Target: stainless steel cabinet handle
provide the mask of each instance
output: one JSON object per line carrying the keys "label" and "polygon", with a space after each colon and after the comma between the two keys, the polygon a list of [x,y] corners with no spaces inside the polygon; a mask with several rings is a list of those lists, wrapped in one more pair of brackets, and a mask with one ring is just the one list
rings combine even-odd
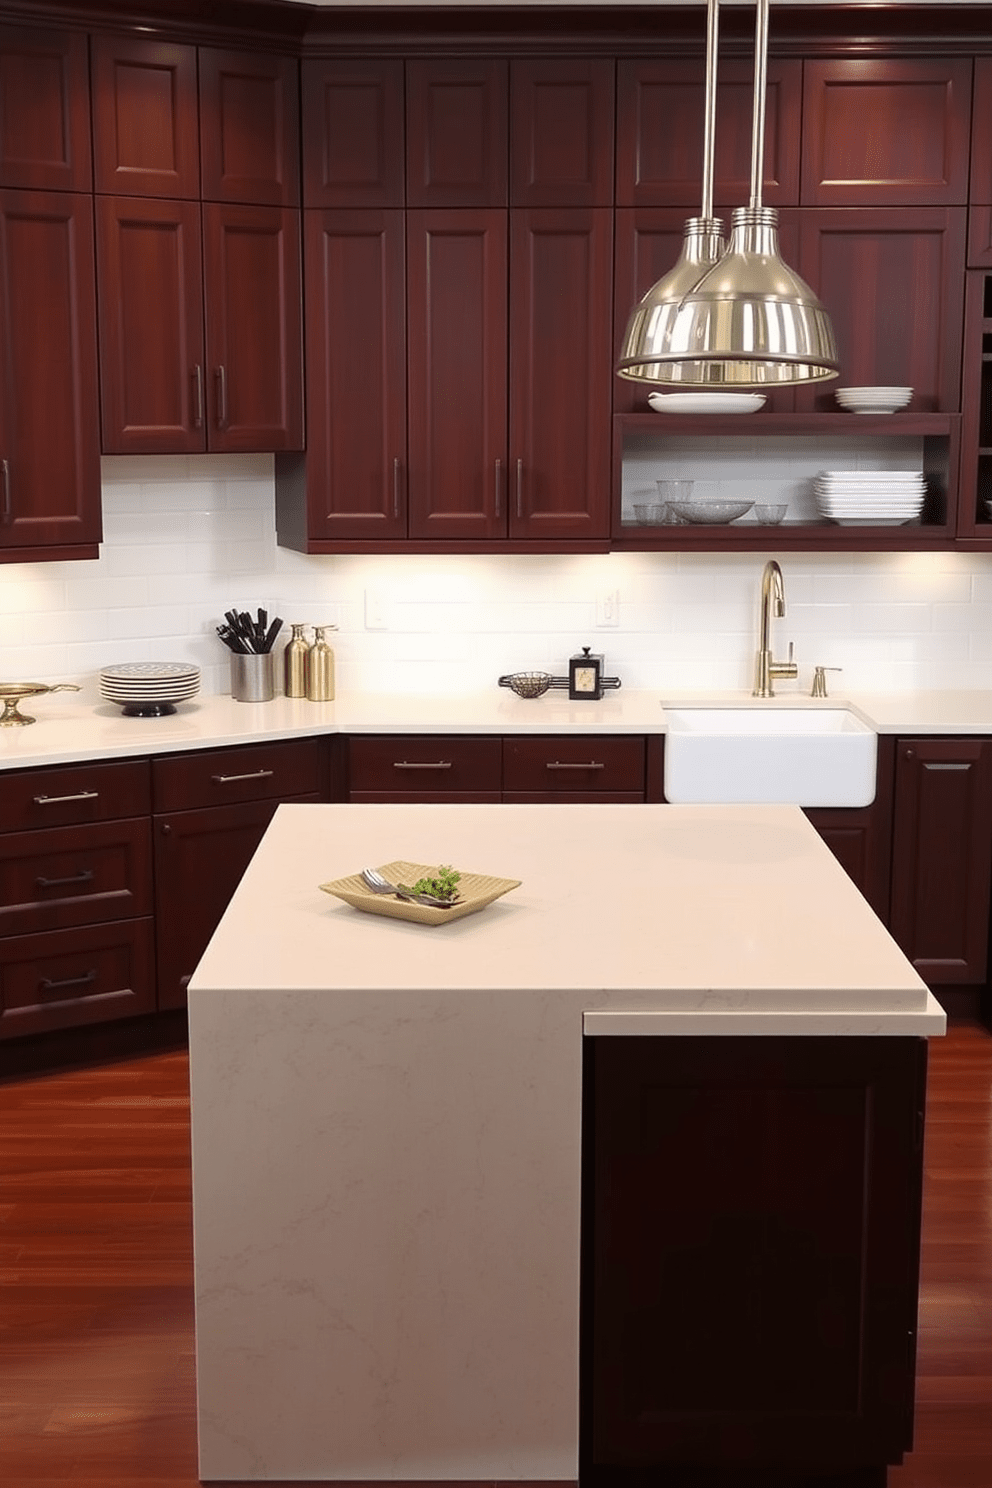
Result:
{"label": "stainless steel cabinet handle", "polygon": [[523,459],[518,459],[516,463],[516,514],[518,518],[522,518],[523,514]]}
{"label": "stainless steel cabinet handle", "polygon": [[546,763],[546,768],[550,770],[601,770],[605,768],[605,763],[596,761],[582,762],[570,762],[550,761]]}
{"label": "stainless steel cabinet handle", "polygon": [[452,768],[452,762],[447,761],[425,762],[410,762],[405,761],[393,761],[393,767],[398,769],[413,770],[447,770]]}
{"label": "stainless steel cabinet handle", "polygon": [[936,771],[966,771],[971,768],[972,762],[940,762],[924,761],[924,769]]}
{"label": "stainless steel cabinet handle", "polygon": [[32,798],[36,804],[42,805],[66,803],[76,801],[98,799],[99,791],[82,791],[72,794],[57,796],[39,795]]}
{"label": "stainless steel cabinet handle", "polygon": [[0,507],[0,519],[5,526],[11,521],[12,511],[10,480],[10,470],[9,461],[5,458],[0,461],[0,499],[3,503]]}
{"label": "stainless steel cabinet handle", "polygon": [[204,419],[204,403],[203,370],[201,364],[195,364],[192,375],[194,394],[194,414],[193,419],[194,427],[202,428]]}
{"label": "stainless steel cabinet handle", "polygon": [[397,456],[393,463],[393,513],[394,519],[399,519],[400,513],[400,493],[401,471],[401,461]]}
{"label": "stainless steel cabinet handle", "polygon": [[48,991],[65,989],[90,983],[96,980],[97,974],[96,969],[92,969],[80,976],[58,980],[45,977],[39,978],[39,986],[44,990]]}
{"label": "stainless steel cabinet handle", "polygon": [[40,888],[47,888],[87,882],[92,880],[94,876],[93,870],[85,869],[75,875],[56,878],[50,878],[42,876],[37,876],[36,883]]}
{"label": "stainless steel cabinet handle", "polygon": [[272,777],[275,772],[271,769],[264,768],[257,771],[233,775],[214,775],[210,777],[213,782],[221,784],[267,778]]}
{"label": "stainless steel cabinet handle", "polygon": [[500,519],[501,511],[502,464],[502,459],[498,458],[495,461],[495,486],[494,515],[496,519]]}
{"label": "stainless steel cabinet handle", "polygon": [[228,420],[228,406],[226,368],[223,364],[216,369],[217,389],[217,422],[218,428],[226,428]]}

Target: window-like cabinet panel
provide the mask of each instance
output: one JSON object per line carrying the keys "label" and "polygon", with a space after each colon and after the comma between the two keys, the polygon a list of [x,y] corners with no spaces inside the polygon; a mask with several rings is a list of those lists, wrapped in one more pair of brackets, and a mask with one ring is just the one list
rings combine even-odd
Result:
{"label": "window-like cabinet panel", "polygon": [[0,560],[39,550],[98,543],[101,534],[95,283],[92,198],[77,193],[0,192],[0,345],[5,351],[0,370]]}
{"label": "window-like cabinet panel", "polygon": [[199,80],[202,196],[206,200],[288,206],[300,204],[299,126],[299,82],[297,62],[291,58],[202,47],[199,53]]}
{"label": "window-like cabinet panel", "polygon": [[[618,108],[616,201],[625,206],[684,206],[698,213],[701,201],[702,160],[705,102],[705,69],[702,60],[653,59],[644,61],[622,59],[618,65],[617,90]],[[720,61],[717,86],[714,191],[716,200],[745,206],[749,198],[753,100],[753,66],[745,60],[729,59]],[[802,69],[800,60],[771,58],[768,63],[763,192],[766,205],[795,204],[799,193],[799,129]]]}
{"label": "window-like cabinet panel", "polygon": [[803,205],[897,205],[962,204],[967,201],[972,64],[968,58],[808,59],[804,73],[802,198]]}
{"label": "window-like cabinet panel", "polygon": [[507,534],[507,213],[496,209],[440,212],[411,212],[408,219],[409,453],[409,533],[412,538],[493,537]]}
{"label": "window-like cabinet panel", "polygon": [[913,411],[957,411],[960,407],[961,351],[964,277],[965,209],[930,207],[917,209],[832,209],[802,211],[799,270],[825,304],[835,328],[840,362],[839,380],[820,391],[797,390],[797,406],[835,410],[834,386],[896,385],[914,387]]}
{"label": "window-like cabinet panel", "polygon": [[508,73],[505,59],[478,58],[413,60],[406,65],[406,141],[407,205],[418,207],[502,206],[507,204],[508,136]]}
{"label": "window-like cabinet panel", "polygon": [[404,203],[404,69],[401,59],[305,59],[302,65],[302,98],[304,201],[307,207],[346,208],[401,207]]}
{"label": "window-like cabinet panel", "polygon": [[83,33],[0,25],[0,187],[87,191],[92,185],[87,37]]}
{"label": "window-like cabinet panel", "polygon": [[92,40],[94,171],[97,192],[158,197],[200,197],[200,185],[196,47],[124,37],[95,35]]}
{"label": "window-like cabinet panel", "polygon": [[514,60],[510,68],[510,203],[515,206],[597,206],[613,204],[614,66],[612,59],[596,58]]}

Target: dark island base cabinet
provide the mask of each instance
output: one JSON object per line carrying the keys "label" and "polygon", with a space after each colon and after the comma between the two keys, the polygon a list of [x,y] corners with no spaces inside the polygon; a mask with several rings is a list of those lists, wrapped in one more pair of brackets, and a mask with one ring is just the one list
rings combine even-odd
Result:
{"label": "dark island base cabinet", "polygon": [[912,1442],[926,1056],[925,1039],[834,1038],[586,1038],[584,1053],[580,1424],[580,1480],[585,1488],[866,1488],[884,1488],[887,1464],[898,1464]]}

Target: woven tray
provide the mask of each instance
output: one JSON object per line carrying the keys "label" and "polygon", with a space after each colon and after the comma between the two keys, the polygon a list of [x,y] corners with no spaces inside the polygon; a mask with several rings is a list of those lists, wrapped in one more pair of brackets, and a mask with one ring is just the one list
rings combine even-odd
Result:
{"label": "woven tray", "polygon": [[[458,898],[449,910],[398,899],[388,894],[377,894],[368,889],[359,873],[319,885],[320,889],[362,911],[431,926],[447,923],[483,909],[506,893],[519,886],[522,881],[462,872],[458,886]],[[414,884],[419,878],[436,874],[437,866],[398,861],[378,865],[378,871],[391,883]]]}

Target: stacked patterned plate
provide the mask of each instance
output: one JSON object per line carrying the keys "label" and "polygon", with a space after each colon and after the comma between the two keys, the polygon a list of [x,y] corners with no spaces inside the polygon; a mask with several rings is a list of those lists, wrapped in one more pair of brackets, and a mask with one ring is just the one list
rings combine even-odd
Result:
{"label": "stacked patterned plate", "polygon": [[100,691],[103,698],[120,706],[126,716],[155,717],[175,713],[177,703],[190,699],[198,692],[200,684],[200,670],[195,664],[164,662],[124,663],[103,668],[100,673]]}
{"label": "stacked patterned plate", "polygon": [[926,492],[925,480],[921,472],[899,471],[822,471],[815,479],[814,488],[816,503],[820,514],[842,525],[856,526],[901,525],[919,517]]}
{"label": "stacked patterned plate", "polygon": [[835,393],[836,400],[844,411],[859,414],[892,414],[907,406],[912,399],[913,388],[875,386],[836,388]]}

